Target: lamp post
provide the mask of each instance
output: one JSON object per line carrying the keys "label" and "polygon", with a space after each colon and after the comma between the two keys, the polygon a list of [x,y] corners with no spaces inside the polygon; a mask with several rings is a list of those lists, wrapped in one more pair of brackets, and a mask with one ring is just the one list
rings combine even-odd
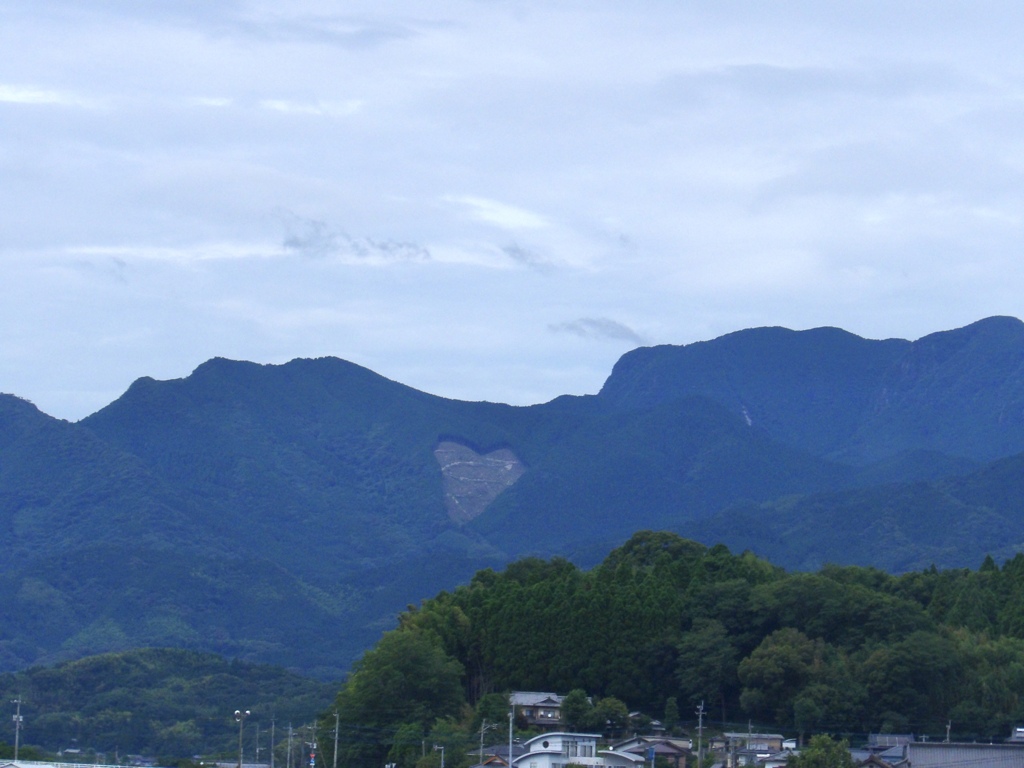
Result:
{"label": "lamp post", "polygon": [[14,761],[18,761],[20,730],[22,726],[23,718],[20,714],[21,697],[11,701],[16,704],[16,713],[13,717],[15,729]]}
{"label": "lamp post", "polygon": [[441,751],[441,761],[440,768],[444,768],[444,752],[445,748],[444,745],[434,745],[433,747],[434,751]]}
{"label": "lamp post", "polygon": [[513,747],[513,731],[514,709],[514,705],[510,700],[509,722],[509,740],[508,763],[508,768],[512,768],[512,761],[513,757],[512,753]]}
{"label": "lamp post", "polygon": [[238,756],[238,768],[242,768],[243,764],[243,728],[245,719],[252,713],[248,710],[243,711],[235,710],[234,715],[236,721],[239,725]]}
{"label": "lamp post", "polygon": [[335,718],[334,741],[333,760],[332,762],[333,768],[337,768],[338,752],[338,744],[339,732],[340,716],[338,711],[335,711]]}

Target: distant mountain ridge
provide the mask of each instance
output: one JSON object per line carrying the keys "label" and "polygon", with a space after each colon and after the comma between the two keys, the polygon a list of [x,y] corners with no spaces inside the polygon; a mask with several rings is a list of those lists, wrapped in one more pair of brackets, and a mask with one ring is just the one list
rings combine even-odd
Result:
{"label": "distant mountain ridge", "polygon": [[594,564],[638,529],[666,529],[710,543],[748,548],[786,567],[816,567],[823,559],[894,569],[975,565],[983,550],[1005,555],[1024,547],[1024,508],[1014,468],[1024,454],[1024,322],[998,316],[915,340],[867,340],[833,327],[801,331],[761,327],[690,345],[641,348],[622,356],[598,395],[566,396],[532,407],[458,401],[425,394],[338,358],[304,359],[273,366],[213,358],[183,380],[139,379],[115,402],[76,424],[55,420],[12,395],[0,401],[0,670],[140,645],[175,645],[286,665],[325,677],[336,676],[407,605],[467,579],[476,570],[530,554],[568,556],[583,565]]}
{"label": "distant mountain ridge", "polygon": [[692,395],[710,397],[770,433],[774,439],[803,447],[814,454],[859,463],[891,457],[906,450],[934,450],[984,461],[1024,451],[1024,323],[1012,317],[992,317],[957,330],[934,333],[914,342],[899,340],[871,341],[832,327],[796,332],[781,328],[761,328],[733,333],[712,341],[683,345],[636,349],[620,358],[599,395],[620,407],[638,409]]}

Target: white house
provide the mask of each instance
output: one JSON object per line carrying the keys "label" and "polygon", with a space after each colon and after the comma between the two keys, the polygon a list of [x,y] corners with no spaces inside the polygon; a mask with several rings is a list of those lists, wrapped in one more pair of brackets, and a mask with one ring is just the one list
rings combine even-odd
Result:
{"label": "white house", "polygon": [[613,750],[598,750],[597,743],[600,737],[595,734],[553,732],[537,736],[524,743],[525,753],[514,758],[512,768],[565,768],[568,764],[587,766],[598,768],[635,768],[644,762],[644,758],[639,755]]}

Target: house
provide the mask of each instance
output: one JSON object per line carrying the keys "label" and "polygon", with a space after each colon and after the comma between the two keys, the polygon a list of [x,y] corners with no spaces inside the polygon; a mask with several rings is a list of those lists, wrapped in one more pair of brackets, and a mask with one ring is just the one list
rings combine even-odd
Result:
{"label": "house", "polygon": [[[900,747],[896,747],[878,756],[894,768],[948,768],[952,766],[970,766],[970,768],[1021,768],[1024,764],[1024,743],[1000,743],[994,744],[935,742],[910,742]],[[901,755],[891,754],[901,750]]]}
{"label": "house", "polygon": [[690,739],[659,736],[635,736],[628,739],[614,743],[611,747],[613,751],[630,753],[642,756],[648,760],[652,754],[656,757],[665,758],[676,768],[686,768],[686,759],[690,752],[692,744]]}
{"label": "house", "polygon": [[869,734],[867,747],[869,751],[876,753],[881,752],[893,747],[900,747],[914,742],[914,738],[913,734],[886,734],[872,733]]}
{"label": "house", "polygon": [[569,764],[600,768],[636,768],[644,763],[644,757],[635,754],[613,750],[598,750],[597,743],[600,736],[595,734],[560,732],[540,734],[524,743],[525,753],[512,759],[512,768],[564,768]]}
{"label": "house", "polygon": [[556,730],[562,726],[561,713],[561,704],[564,698],[554,693],[544,692],[511,692],[510,697],[510,702],[517,719],[524,721],[527,727],[534,727],[546,730]]}
{"label": "house", "polygon": [[782,751],[757,760],[757,766],[760,768],[783,768],[791,757],[799,753],[794,749],[785,749]]}
{"label": "house", "polygon": [[782,751],[784,739],[782,734],[743,732],[725,732],[723,736],[712,740],[712,749],[717,752],[722,753],[727,768],[737,768],[737,766],[752,766],[757,764],[759,760],[765,759]]}
{"label": "house", "polygon": [[877,754],[869,754],[864,758],[859,758],[854,750],[851,750],[851,756],[853,756],[858,768],[894,768],[893,764],[885,760]]}
{"label": "house", "polygon": [[[485,747],[482,761],[476,764],[471,768],[506,768],[509,764],[509,745],[507,744],[498,744]],[[512,745],[512,755],[513,761],[517,758],[525,753],[525,748],[517,742]],[[480,755],[478,751],[474,749],[467,753],[480,761]]]}
{"label": "house", "polygon": [[677,748],[681,751],[687,751],[692,750],[693,746],[692,739],[685,737],[678,737],[658,735],[637,735],[627,739],[612,744],[612,749],[623,751],[629,751],[639,746],[658,744],[669,744]]}
{"label": "house", "polygon": [[783,750],[784,735],[780,734],[743,732],[725,732],[723,736],[724,748],[728,751],[746,750],[766,753],[766,756]]}

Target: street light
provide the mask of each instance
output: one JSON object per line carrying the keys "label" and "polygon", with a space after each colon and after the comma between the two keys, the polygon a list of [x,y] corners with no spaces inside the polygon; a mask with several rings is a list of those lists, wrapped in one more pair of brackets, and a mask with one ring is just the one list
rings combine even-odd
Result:
{"label": "street light", "polygon": [[509,744],[508,763],[507,761],[508,768],[512,768],[513,733],[514,708],[514,704],[510,699],[509,724]]}
{"label": "street light", "polygon": [[238,768],[242,768],[243,764],[243,732],[244,720],[252,713],[248,710],[243,711],[235,710],[234,715],[236,721],[239,725],[238,758]]}
{"label": "street light", "polygon": [[22,726],[23,718],[20,714],[20,707],[21,703],[20,697],[10,702],[16,704],[16,714],[12,716],[15,727],[14,761],[18,761],[19,747],[19,741],[20,731]]}
{"label": "street light", "polygon": [[433,747],[434,751],[441,751],[441,763],[440,768],[444,768],[444,752],[445,748],[444,745],[434,745]]}

